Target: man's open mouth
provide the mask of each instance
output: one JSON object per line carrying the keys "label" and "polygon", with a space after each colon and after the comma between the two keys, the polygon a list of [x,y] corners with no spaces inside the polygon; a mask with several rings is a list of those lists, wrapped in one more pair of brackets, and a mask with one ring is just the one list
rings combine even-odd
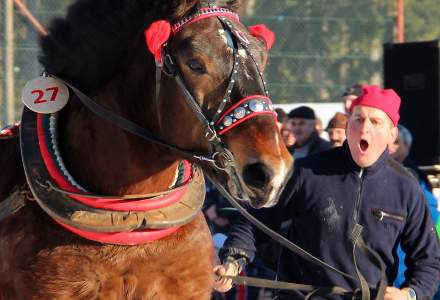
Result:
{"label": "man's open mouth", "polygon": [[364,152],[368,149],[369,145],[368,141],[367,141],[363,139],[361,139],[359,145],[362,152]]}

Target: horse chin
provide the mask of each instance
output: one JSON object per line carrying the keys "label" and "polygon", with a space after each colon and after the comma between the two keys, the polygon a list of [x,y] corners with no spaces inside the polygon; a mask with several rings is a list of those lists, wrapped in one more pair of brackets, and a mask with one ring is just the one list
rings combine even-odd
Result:
{"label": "horse chin", "polygon": [[255,209],[264,208],[268,208],[273,206],[277,204],[278,197],[274,197],[272,194],[273,190],[272,188],[270,192],[258,190],[251,188],[242,183],[242,188],[245,190],[242,192],[237,188],[235,184],[230,181],[228,183],[228,189],[233,197],[241,202],[250,206]]}
{"label": "horse chin", "polygon": [[274,206],[278,203],[277,198],[272,198],[268,201],[267,202],[268,197],[265,197],[260,196],[256,197],[250,197],[249,203],[252,208],[257,208],[255,209],[264,208],[269,208]]}
{"label": "horse chin", "polygon": [[263,204],[261,201],[258,201],[254,204],[252,203],[256,201],[253,201],[251,199],[251,206],[254,208],[269,208],[274,206],[279,202],[275,200],[272,200],[268,202],[264,202],[263,200]]}
{"label": "horse chin", "polygon": [[238,187],[235,181],[227,177],[227,175],[218,172],[209,167],[204,166],[203,168],[205,175],[207,175],[210,180],[215,182],[225,188],[227,191],[234,199],[242,204],[249,206],[256,209],[263,208],[267,208],[275,206],[278,202],[279,194],[281,193],[281,189],[266,186],[266,189],[259,189],[250,187],[244,183],[243,179],[239,175],[240,187]]}

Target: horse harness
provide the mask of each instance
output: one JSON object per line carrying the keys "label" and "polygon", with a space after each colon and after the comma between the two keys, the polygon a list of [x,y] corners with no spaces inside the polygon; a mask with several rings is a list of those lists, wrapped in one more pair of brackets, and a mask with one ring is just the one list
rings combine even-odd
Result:
{"label": "horse harness", "polygon": [[[119,196],[109,196],[95,195],[74,184],[61,163],[56,143],[53,138],[57,120],[57,114],[47,115],[35,114],[25,108],[23,112],[21,134],[21,148],[26,177],[35,199],[43,209],[47,213],[65,228],[86,238],[106,243],[121,244],[137,244],[163,237],[176,231],[178,227],[191,221],[200,210],[203,202],[204,194],[204,185],[203,176],[197,167],[189,167],[190,172],[185,181],[165,192],[147,195]],[[186,100],[205,130],[205,135],[210,144],[211,152],[208,156],[191,152],[171,144],[153,135],[149,131],[135,123],[120,116],[101,106],[70,83],[58,78],[68,86],[86,107],[100,117],[125,130],[143,139],[168,148],[192,162],[201,163],[208,163],[215,169],[226,172],[234,182],[241,194],[247,197],[237,173],[233,155],[222,142],[220,136],[237,125],[253,117],[263,114],[275,115],[260,69],[241,32],[235,29],[230,19],[239,22],[237,14],[227,9],[215,7],[207,7],[199,10],[195,14],[185,18],[172,26],[173,35],[177,33],[183,26],[208,17],[216,17],[230,36],[228,45],[233,47],[233,66],[225,94],[213,118],[208,120],[199,105],[186,86],[166,44],[160,49],[164,55],[164,61],[156,64],[156,80],[160,80],[161,72],[173,76],[183,91]],[[239,48],[243,48],[252,59],[258,72],[266,95],[254,95],[246,97],[225,111],[225,107],[229,103],[238,70]],[[357,277],[342,272],[316,258],[278,234],[272,231],[251,216],[221,184],[212,178],[213,183],[231,203],[236,208],[255,225],[282,245],[304,258],[314,263],[360,282],[363,300],[369,299],[370,286],[358,271]],[[317,287],[284,283],[272,283],[272,288],[296,289],[310,291],[308,297],[333,293],[346,294],[350,292],[340,287]],[[377,258],[363,242],[360,236],[361,228],[353,236],[354,244],[370,256]],[[122,206],[118,209],[108,209],[105,205],[101,206],[92,205],[92,202],[80,201],[90,197],[101,203],[114,202]],[[261,286],[262,281],[246,278],[234,277],[235,282]],[[146,209],[134,209],[136,201],[155,202],[157,206]],[[168,195],[183,191],[178,201],[169,199]],[[123,231],[135,232],[135,236],[126,240]],[[128,211],[123,203],[128,200],[133,205]],[[156,82],[156,98],[158,97],[160,85]],[[161,206],[159,202],[168,202],[168,206]],[[183,207],[187,207],[187,211],[180,213]],[[57,184],[51,182],[58,177]],[[141,237],[144,232],[147,237]]]}

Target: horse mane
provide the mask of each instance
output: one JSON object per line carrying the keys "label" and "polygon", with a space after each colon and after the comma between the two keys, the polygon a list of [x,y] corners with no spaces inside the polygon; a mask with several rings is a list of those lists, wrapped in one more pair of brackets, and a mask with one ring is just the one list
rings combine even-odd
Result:
{"label": "horse mane", "polygon": [[[46,72],[60,77],[73,83],[85,92],[95,91],[102,87],[128,64],[131,52],[138,36],[154,21],[158,19],[165,19],[171,22],[179,19],[197,9],[198,5],[206,4],[206,0],[79,0],[69,7],[66,17],[54,19],[49,27],[49,35],[40,39],[40,45],[41,51],[39,59]],[[240,4],[239,0],[218,0],[212,1],[215,5],[237,10]],[[144,54],[148,55],[146,47]]]}

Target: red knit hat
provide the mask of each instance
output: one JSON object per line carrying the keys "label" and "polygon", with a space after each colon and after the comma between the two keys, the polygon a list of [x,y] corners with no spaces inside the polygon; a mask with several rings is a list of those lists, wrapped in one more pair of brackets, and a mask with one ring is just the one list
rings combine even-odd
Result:
{"label": "red knit hat", "polygon": [[379,87],[374,85],[370,86],[366,85],[363,85],[362,90],[362,94],[357,98],[353,102],[350,108],[350,113],[355,106],[360,105],[372,107],[379,109],[386,113],[390,118],[395,126],[397,126],[400,117],[399,114],[399,110],[401,102],[401,99],[393,89],[382,89]]}

